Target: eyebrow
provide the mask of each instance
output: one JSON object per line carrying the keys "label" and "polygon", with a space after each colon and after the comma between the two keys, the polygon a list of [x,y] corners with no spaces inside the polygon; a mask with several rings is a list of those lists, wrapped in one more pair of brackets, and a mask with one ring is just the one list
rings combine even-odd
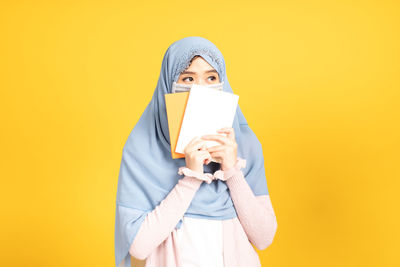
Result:
{"label": "eyebrow", "polygon": [[[196,74],[196,72],[184,71],[180,74]],[[207,70],[206,73],[214,72],[218,74],[219,73],[215,70],[213,69],[211,70]]]}

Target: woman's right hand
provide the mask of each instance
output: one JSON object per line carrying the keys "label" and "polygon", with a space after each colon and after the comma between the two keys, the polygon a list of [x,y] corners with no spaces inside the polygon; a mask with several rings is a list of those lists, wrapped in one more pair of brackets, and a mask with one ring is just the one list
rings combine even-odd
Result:
{"label": "woman's right hand", "polygon": [[211,157],[210,153],[206,150],[205,140],[204,140],[199,137],[194,137],[192,141],[188,143],[184,150],[186,165],[186,167],[192,170],[197,172],[202,173],[204,172],[203,168],[203,164],[207,164],[211,161]]}

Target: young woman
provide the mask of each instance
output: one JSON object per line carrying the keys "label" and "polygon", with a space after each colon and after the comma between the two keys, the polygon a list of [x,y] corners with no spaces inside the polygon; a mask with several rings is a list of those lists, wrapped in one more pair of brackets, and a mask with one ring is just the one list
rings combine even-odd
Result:
{"label": "young woman", "polygon": [[[190,90],[191,84],[199,84],[232,93],[226,74],[224,58],[216,46],[203,37],[187,37],[172,43],[164,55],[160,76],[156,88],[150,102],[130,134],[123,149],[117,192],[115,236],[115,248],[116,266],[131,267],[131,260],[135,261],[132,266],[161,267],[244,267],[261,266],[258,255],[252,245],[261,250],[267,248],[272,242],[277,229],[277,221],[269,196],[265,174],[263,154],[261,144],[247,123],[238,105],[232,127],[220,129],[221,135],[207,135],[193,139],[185,148],[185,158],[172,159],[171,154],[169,132],[164,95],[183,89]],[[205,147],[205,140],[214,140],[221,144],[209,148]],[[205,103],[203,108],[212,108]]]}

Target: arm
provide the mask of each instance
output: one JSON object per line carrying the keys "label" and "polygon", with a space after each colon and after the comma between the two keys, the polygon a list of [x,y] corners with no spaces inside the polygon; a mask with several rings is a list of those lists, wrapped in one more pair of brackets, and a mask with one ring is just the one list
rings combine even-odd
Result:
{"label": "arm", "polygon": [[176,185],[161,203],[152,211],[148,213],[137,233],[131,245],[129,252],[135,258],[142,260],[148,257],[149,254],[160,244],[164,241],[173,230],[188,208],[195,194],[203,181],[196,178],[185,175],[182,179],[180,179]]}
{"label": "arm", "polygon": [[277,222],[276,218],[269,195],[255,196],[252,190],[245,179],[242,170],[236,170],[230,178],[226,182],[229,189],[231,197],[238,215],[239,220],[245,231],[248,238],[258,249],[262,250],[268,247],[272,242],[277,229]]}

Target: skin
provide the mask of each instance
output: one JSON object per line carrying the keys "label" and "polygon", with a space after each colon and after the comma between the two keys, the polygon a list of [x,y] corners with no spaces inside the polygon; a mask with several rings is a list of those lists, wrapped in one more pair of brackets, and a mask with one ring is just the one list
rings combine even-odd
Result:
{"label": "skin", "polygon": [[[200,137],[195,137],[184,149],[186,165],[189,168],[200,173],[203,173],[203,164],[208,164],[211,162],[211,158],[215,158],[221,161],[221,170],[227,170],[231,168],[235,165],[237,158],[237,145],[234,130],[232,127],[226,127],[218,130],[217,133],[226,134],[226,136],[220,135],[204,135]],[[181,73],[176,83],[185,84],[192,84],[192,83],[204,85],[220,83],[218,72],[206,61],[200,56],[198,56],[193,58],[189,67]],[[206,148],[205,140],[212,140],[221,143],[219,145]]]}

